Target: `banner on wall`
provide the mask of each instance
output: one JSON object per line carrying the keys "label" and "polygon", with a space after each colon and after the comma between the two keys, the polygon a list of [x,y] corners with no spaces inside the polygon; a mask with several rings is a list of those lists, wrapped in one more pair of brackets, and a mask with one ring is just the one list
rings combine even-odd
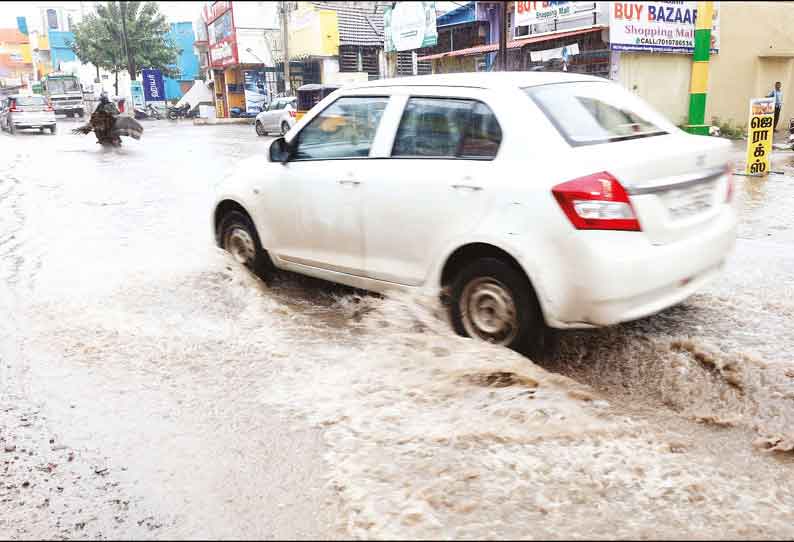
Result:
{"label": "banner on wall", "polygon": [[768,175],[770,167],[769,157],[772,148],[775,102],[774,98],[750,99],[750,111],[747,148],[746,173],[753,175]]}
{"label": "banner on wall", "polygon": [[[692,54],[694,50],[695,23],[698,1],[656,1],[654,2],[608,2],[610,44],[611,50],[628,51],[645,51]],[[711,53],[719,52],[720,39],[719,34],[719,2],[714,2],[711,37]]]}
{"label": "banner on wall", "polygon": [[386,7],[384,13],[385,52],[408,51],[437,45],[438,35],[436,21],[436,10],[434,1],[422,1],[420,2],[396,2],[394,7]]}
{"label": "banner on wall", "polygon": [[263,70],[247,70],[243,72],[244,82],[245,110],[249,113],[258,113],[263,110],[267,100],[267,93],[265,81],[265,74]]}

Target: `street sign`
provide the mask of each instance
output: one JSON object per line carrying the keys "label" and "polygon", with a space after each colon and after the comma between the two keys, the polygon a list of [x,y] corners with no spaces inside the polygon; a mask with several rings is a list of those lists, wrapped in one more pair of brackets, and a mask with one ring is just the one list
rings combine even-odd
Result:
{"label": "street sign", "polygon": [[142,72],[144,97],[147,102],[161,102],[166,100],[165,95],[163,77],[161,71],[157,69],[144,69]]}
{"label": "street sign", "polygon": [[770,98],[750,99],[750,113],[748,134],[746,168],[746,173],[752,175],[768,175],[770,168],[769,156],[771,152],[774,122],[775,98]]}
{"label": "street sign", "polygon": [[131,95],[134,107],[144,107],[145,103],[143,86],[140,81],[131,81],[130,85]]}

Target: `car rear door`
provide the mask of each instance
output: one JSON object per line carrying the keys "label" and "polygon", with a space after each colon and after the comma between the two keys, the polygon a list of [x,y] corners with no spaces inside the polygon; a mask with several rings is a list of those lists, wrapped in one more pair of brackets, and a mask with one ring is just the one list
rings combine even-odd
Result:
{"label": "car rear door", "polygon": [[364,187],[363,215],[365,239],[365,264],[369,278],[406,285],[420,285],[425,281],[432,263],[449,244],[463,238],[479,224],[494,196],[493,161],[497,156],[501,142],[501,127],[490,106],[478,97],[475,90],[442,89],[437,91],[428,90],[400,97],[402,108],[392,120],[392,139],[386,143],[387,149],[376,175],[367,181]]}

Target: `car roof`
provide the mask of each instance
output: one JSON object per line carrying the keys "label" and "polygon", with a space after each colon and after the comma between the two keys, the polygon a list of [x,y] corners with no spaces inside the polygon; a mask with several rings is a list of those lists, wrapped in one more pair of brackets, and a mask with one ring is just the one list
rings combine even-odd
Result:
{"label": "car roof", "polygon": [[426,86],[449,87],[464,87],[490,89],[518,88],[557,83],[595,81],[607,81],[604,78],[580,74],[571,74],[564,72],[473,72],[469,73],[437,74],[384,79],[348,85],[344,89],[359,89],[398,86]]}

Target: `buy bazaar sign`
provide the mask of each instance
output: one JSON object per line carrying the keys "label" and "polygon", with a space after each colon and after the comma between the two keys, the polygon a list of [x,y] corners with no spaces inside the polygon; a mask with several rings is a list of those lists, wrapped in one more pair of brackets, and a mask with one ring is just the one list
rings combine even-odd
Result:
{"label": "buy bazaar sign", "polygon": [[[653,2],[609,2],[610,48],[614,50],[627,51],[645,51],[692,54],[694,50],[694,38],[698,1],[655,1]],[[714,2],[710,48],[712,53],[719,52],[719,2]]]}
{"label": "buy bazaar sign", "polygon": [[770,168],[769,158],[771,151],[774,122],[774,109],[775,103],[774,98],[763,98],[761,99],[751,99],[750,104],[750,112],[746,168],[746,173],[753,175],[768,175]]}
{"label": "buy bazaar sign", "polygon": [[515,1],[514,26],[526,26],[567,17],[573,14],[572,6],[573,2],[567,1]]}

